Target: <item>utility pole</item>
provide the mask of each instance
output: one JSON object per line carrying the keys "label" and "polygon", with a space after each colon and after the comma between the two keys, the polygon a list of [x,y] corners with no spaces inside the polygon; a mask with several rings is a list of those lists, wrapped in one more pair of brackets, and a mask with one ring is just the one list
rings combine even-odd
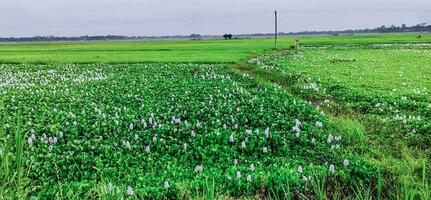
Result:
{"label": "utility pole", "polygon": [[275,34],[274,32],[275,40],[275,49],[277,49],[277,44],[278,30],[277,14],[277,10],[274,11],[275,17]]}

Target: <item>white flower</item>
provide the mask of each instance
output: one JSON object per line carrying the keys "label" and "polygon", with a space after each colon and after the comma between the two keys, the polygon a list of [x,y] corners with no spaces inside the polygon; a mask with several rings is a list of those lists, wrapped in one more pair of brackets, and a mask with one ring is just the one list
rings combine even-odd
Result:
{"label": "white flower", "polygon": [[299,127],[300,128],[301,127],[301,123],[297,118],[295,121],[295,126]]}
{"label": "white flower", "polygon": [[269,127],[267,127],[264,132],[265,135],[268,139],[269,135]]}
{"label": "white flower", "polygon": [[49,143],[52,144],[56,144],[57,142],[57,138],[55,137],[49,137],[48,140]]}
{"label": "white flower", "polygon": [[33,144],[33,140],[32,137],[29,137],[27,140],[28,144],[31,146]]}
{"label": "white flower", "polygon": [[63,132],[61,131],[60,130],[57,134],[58,137],[61,138],[64,136]]}
{"label": "white flower", "polygon": [[304,176],[303,175],[302,180],[305,182],[309,180],[308,177]]}
{"label": "white flower", "polygon": [[303,169],[302,166],[298,166],[298,170],[297,168],[298,173],[303,173]]}
{"label": "white flower", "polygon": [[263,147],[262,151],[264,152],[262,153],[267,153],[268,151],[267,147]]}
{"label": "white flower", "polygon": [[316,126],[320,128],[324,127],[323,126],[322,122],[316,121]]}
{"label": "white flower", "polygon": [[236,176],[238,179],[241,178],[241,173],[242,172],[238,171],[236,172]]}
{"label": "white flower", "polygon": [[238,159],[234,159],[234,165],[237,165],[238,163]]}
{"label": "white flower", "polygon": [[246,179],[249,183],[250,181],[251,183],[252,179],[251,175],[247,175]]}
{"label": "white flower", "polygon": [[140,139],[139,138],[139,137],[136,133],[134,136],[135,141],[136,140]]}
{"label": "white flower", "polygon": [[150,146],[146,146],[145,148],[145,152],[148,153],[150,153]]}
{"label": "white flower", "polygon": [[196,135],[193,129],[191,132],[191,137],[194,137],[192,138],[196,137]]}
{"label": "white flower", "polygon": [[166,181],[164,183],[164,189],[168,189],[170,186],[169,187],[169,183],[170,182]]}
{"label": "white flower", "polygon": [[127,190],[127,194],[131,196],[134,195],[134,192],[131,186],[128,186]]}
{"label": "white flower", "polygon": [[203,170],[203,166],[201,165],[197,165],[195,168],[194,172],[197,173],[204,171]]}
{"label": "white flower", "polygon": [[41,142],[43,142],[47,144],[48,142],[47,137],[45,133],[43,133],[41,138]]}
{"label": "white flower", "polygon": [[329,167],[329,172],[334,173],[335,171],[335,167],[332,163]]}
{"label": "white flower", "polygon": [[227,129],[227,125],[225,123],[223,126],[224,129]]}
{"label": "white flower", "polygon": [[242,141],[241,146],[242,149],[245,149],[246,148],[246,144],[245,141]]}
{"label": "white flower", "polygon": [[349,163],[350,162],[346,159],[344,159],[343,163],[344,167],[348,167]]}
{"label": "white flower", "polygon": [[229,139],[230,143],[234,143],[234,136],[232,134]]}
{"label": "white flower", "polygon": [[113,183],[108,183],[107,187],[106,185],[108,191],[112,191],[114,188],[112,184]]}
{"label": "white flower", "polygon": [[33,129],[30,131],[33,135],[35,132],[35,130]]}
{"label": "white flower", "polygon": [[248,134],[252,134],[252,130],[247,129],[246,132]]}
{"label": "white flower", "polygon": [[253,171],[255,170],[255,168],[254,164],[251,164],[250,166],[250,170]]}
{"label": "white flower", "polygon": [[133,123],[130,123],[129,126],[129,130],[133,130],[134,126]]}
{"label": "white flower", "polygon": [[122,142],[123,144],[126,148],[130,148],[131,146],[129,141],[124,141]]}
{"label": "white flower", "polygon": [[77,122],[75,120],[73,123],[73,126],[77,127],[75,126],[77,126]]}
{"label": "white flower", "polygon": [[187,150],[188,146],[187,142],[186,144],[185,142],[183,145],[184,150]]}
{"label": "white flower", "polygon": [[327,143],[331,143],[333,141],[334,137],[333,138],[332,134],[329,134],[327,139]]}
{"label": "white flower", "polygon": [[143,120],[142,118],[141,123],[144,129],[145,128],[147,127],[147,124],[144,118]]}
{"label": "white flower", "polygon": [[51,144],[48,148],[49,152],[51,152],[53,148],[53,146]]}
{"label": "white flower", "polygon": [[157,135],[158,134],[154,135],[152,139],[154,144],[155,143],[157,142]]}
{"label": "white flower", "polygon": [[300,130],[299,126],[293,126],[292,129],[292,131],[296,131],[294,132],[298,133],[300,132]]}
{"label": "white flower", "polygon": [[180,124],[181,123],[181,119],[179,118],[175,118],[174,116],[174,120],[173,120],[175,124]]}

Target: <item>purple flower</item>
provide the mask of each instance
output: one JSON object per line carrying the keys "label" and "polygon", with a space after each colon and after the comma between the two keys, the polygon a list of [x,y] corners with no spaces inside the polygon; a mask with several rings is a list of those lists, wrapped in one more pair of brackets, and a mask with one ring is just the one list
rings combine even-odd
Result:
{"label": "purple flower", "polygon": [[133,196],[134,194],[133,188],[130,186],[129,185],[127,189],[127,193],[129,196]]}
{"label": "purple flower", "polygon": [[241,173],[242,172],[238,171],[236,172],[236,176],[238,179],[241,178]]}

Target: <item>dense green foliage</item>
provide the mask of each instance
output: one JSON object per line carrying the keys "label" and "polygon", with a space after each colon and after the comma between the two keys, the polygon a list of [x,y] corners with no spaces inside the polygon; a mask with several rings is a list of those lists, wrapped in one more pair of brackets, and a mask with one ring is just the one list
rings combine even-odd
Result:
{"label": "dense green foliage", "polygon": [[276,83],[280,85],[291,93],[308,101],[331,114],[331,122],[342,134],[347,139],[353,153],[386,169],[385,182],[388,192],[386,198],[405,198],[412,195],[426,199],[431,194],[417,191],[429,191],[428,183],[431,177],[424,175],[429,172],[431,166],[429,160],[431,153],[429,146],[431,141],[431,96],[429,90],[431,86],[431,47],[427,44],[414,45],[410,44],[384,45],[367,44],[348,46],[339,45],[327,46],[311,46],[296,50],[287,50],[259,55],[249,61],[249,64],[243,64],[236,66],[241,70],[260,80]]}
{"label": "dense green foliage", "polygon": [[348,47],[308,48],[296,51],[286,51],[273,55],[266,55],[255,58],[251,62],[260,64],[262,69],[270,72],[281,73],[297,81],[295,86],[290,86],[293,91],[303,97],[318,100],[319,106],[329,106],[334,101],[340,104],[335,107],[346,106],[360,113],[380,116],[382,125],[389,127],[396,127],[397,131],[390,137],[403,138],[413,145],[417,145],[425,149],[431,144],[431,94],[429,90],[431,86],[431,45],[385,46],[377,45],[373,47]]}
{"label": "dense green foliage", "polygon": [[[249,78],[234,74],[222,66],[191,64],[141,64],[137,65],[5,65],[0,66],[2,73],[1,79],[6,129],[18,115],[24,120],[22,130],[25,135],[25,167],[29,167],[28,176],[32,190],[30,195],[45,198],[53,198],[66,189],[96,197],[107,195],[105,191],[123,193],[143,198],[178,197],[178,193],[203,190],[209,178],[214,180],[219,193],[234,196],[248,194],[254,195],[260,189],[263,195],[270,189],[278,191],[287,184],[293,190],[308,191],[301,188],[316,175],[328,172],[330,188],[341,180],[341,186],[350,189],[348,183],[367,181],[375,174],[375,168],[346,153],[342,138],[330,131],[326,118],[310,105],[292,97],[276,87],[259,84]],[[14,134],[12,130],[7,129],[7,134]],[[8,139],[4,138],[0,141],[5,144]],[[91,190],[96,190],[97,194],[90,194]]]}
{"label": "dense green foliage", "polygon": [[[241,197],[284,199],[305,197],[314,199],[430,199],[430,168],[431,68],[431,34],[424,34],[418,39],[416,34],[301,37],[301,50],[285,49],[270,51],[274,42],[270,39],[219,41],[151,41],[0,44],[0,64],[0,77],[0,199],[22,199],[32,197],[39,199],[119,199],[123,198],[160,199],[175,198],[179,199]],[[290,47],[293,42],[292,38],[282,38],[280,48]]]}

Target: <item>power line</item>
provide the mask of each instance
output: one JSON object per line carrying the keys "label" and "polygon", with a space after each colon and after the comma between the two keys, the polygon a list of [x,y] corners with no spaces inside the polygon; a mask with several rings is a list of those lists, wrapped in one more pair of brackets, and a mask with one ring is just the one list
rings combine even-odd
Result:
{"label": "power line", "polygon": [[[58,24],[38,24],[39,27],[47,27],[68,26],[72,25],[83,26],[89,25],[94,26],[99,26],[122,25],[131,25],[144,24],[161,23],[178,22],[182,22],[199,21],[214,20],[242,16],[244,17],[249,16],[266,15],[270,15],[270,11],[260,11],[256,12],[249,12],[239,13],[224,15],[202,16],[182,17],[174,17],[154,18],[150,18],[134,19],[130,20],[126,19],[125,20],[107,21],[93,21],[81,22]],[[0,27],[5,28],[14,28],[13,26],[2,24]],[[19,25],[14,27],[25,27],[29,25],[21,24]],[[30,24],[33,25],[35,24]]]}

